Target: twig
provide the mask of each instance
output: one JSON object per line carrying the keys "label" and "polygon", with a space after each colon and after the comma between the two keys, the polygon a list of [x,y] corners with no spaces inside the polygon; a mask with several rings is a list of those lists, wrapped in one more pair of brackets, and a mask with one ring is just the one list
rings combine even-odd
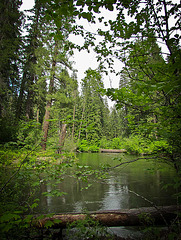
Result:
{"label": "twig", "polygon": [[0,191],[0,194],[8,184],[17,174],[20,170],[23,165],[26,161],[27,157],[34,151],[35,151],[38,146],[40,146],[41,143],[37,144],[39,145],[36,145],[34,149],[33,149],[28,153],[27,154],[23,160],[22,161],[20,165],[14,174],[12,175],[11,176],[1,188]]}
{"label": "twig", "polygon": [[[23,165],[26,161],[27,157],[34,151],[42,144],[42,139],[40,143],[37,143],[37,145],[35,145],[35,147],[31,150],[30,151],[25,157],[22,161],[20,165],[14,174],[7,180],[5,184],[1,187],[0,192],[1,193],[7,185],[17,174],[20,170]],[[56,132],[57,131],[53,131],[50,136]]]}
{"label": "twig", "polygon": [[[155,205],[154,202],[153,202],[141,195],[140,195],[137,193],[133,191],[128,189],[129,192],[134,194],[139,197],[143,199],[147,202],[151,204],[159,213],[166,225],[167,227],[168,225],[168,224],[161,211],[160,208]],[[113,167],[108,168],[108,170],[114,169],[122,165],[131,163],[135,162],[139,160],[146,159],[155,159],[158,157],[143,157],[145,158],[141,157],[143,158],[138,158],[131,161],[124,162],[117,165]]]}
{"label": "twig", "polygon": [[139,160],[146,159],[156,159],[156,157],[143,157],[145,158],[141,157],[143,158],[138,158],[131,161],[123,162],[113,167],[108,168],[108,171],[110,169],[114,169],[122,165],[131,163],[135,162]]}
{"label": "twig", "polygon": [[137,193],[133,191],[128,189],[129,192],[134,194],[139,197],[143,199],[147,202],[151,204],[159,213],[165,223],[167,227],[169,226],[167,222],[162,213],[160,208],[153,203],[155,202],[153,202],[141,195],[140,195]]}

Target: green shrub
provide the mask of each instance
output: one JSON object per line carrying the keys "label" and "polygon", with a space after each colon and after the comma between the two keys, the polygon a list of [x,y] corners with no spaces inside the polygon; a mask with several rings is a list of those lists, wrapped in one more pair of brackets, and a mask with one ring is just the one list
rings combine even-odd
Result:
{"label": "green shrub", "polygon": [[99,148],[108,149],[109,147],[109,142],[105,136],[101,138],[99,146],[101,147]]}
{"label": "green shrub", "polygon": [[99,239],[108,239],[110,240],[115,238],[109,233],[107,228],[99,224],[100,223],[88,217],[87,216],[84,220],[80,220],[72,223],[70,224],[69,225],[66,232],[67,238],[67,239],[71,240],[90,239],[98,240]]}
{"label": "green shrub", "polygon": [[169,146],[169,145],[166,140],[158,140],[151,142],[149,146],[151,152],[153,152],[153,153],[162,151],[162,152],[166,151],[167,152],[171,150]]}
{"label": "green shrub", "polygon": [[142,136],[136,135],[132,135],[128,138],[126,138],[122,140],[122,144],[123,148],[125,148],[129,153],[138,154],[149,153],[149,151],[150,151],[148,147],[149,143],[148,139],[143,138]]}
{"label": "green shrub", "polygon": [[114,149],[120,149],[121,147],[121,142],[120,138],[113,138],[111,142],[111,148]]}
{"label": "green shrub", "polygon": [[78,145],[76,141],[75,143],[74,139],[73,141],[72,138],[66,138],[65,141],[63,148],[64,151],[68,152],[72,152],[76,150]]}
{"label": "green shrub", "polygon": [[86,140],[81,140],[83,141],[79,142],[78,146],[78,150],[82,152],[88,152],[89,148],[88,145],[88,141]]}
{"label": "green shrub", "polygon": [[82,140],[78,145],[78,150],[82,152],[98,152],[99,151],[99,147],[97,145],[87,141],[88,140]]}
{"label": "green shrub", "polygon": [[29,120],[28,122],[26,121],[22,121],[20,125],[19,124],[19,129],[17,138],[17,142],[18,146],[23,147],[25,147],[27,149],[31,149],[36,144],[39,142],[42,136],[42,133],[41,124],[33,120]]}
{"label": "green shrub", "polygon": [[143,136],[137,135],[132,135],[128,138],[123,138],[120,144],[120,145],[130,153],[137,154],[149,154],[156,153],[162,151],[170,151],[170,149],[168,143],[164,140],[159,140],[151,141],[150,139],[142,137]]}
{"label": "green shrub", "polygon": [[99,152],[99,147],[95,145],[91,145],[90,147],[89,145],[88,151],[91,152]]}
{"label": "green shrub", "polygon": [[103,137],[100,141],[100,148],[107,149],[121,149],[122,147],[122,143],[120,139],[121,138],[116,137],[118,138],[114,138],[110,140],[107,140],[106,137]]}

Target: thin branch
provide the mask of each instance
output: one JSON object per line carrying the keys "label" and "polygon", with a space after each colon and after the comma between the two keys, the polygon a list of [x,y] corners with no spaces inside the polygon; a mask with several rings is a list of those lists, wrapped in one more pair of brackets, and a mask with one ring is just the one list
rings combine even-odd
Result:
{"label": "thin branch", "polygon": [[151,159],[156,159],[156,157],[140,157],[142,158],[138,158],[131,161],[123,162],[113,167],[108,168],[108,171],[110,169],[114,169],[120,166],[131,163],[135,162],[139,160],[148,159],[146,160]]}
{"label": "thin branch", "polygon": [[1,193],[12,179],[15,177],[22,167],[24,163],[25,163],[27,158],[32,152],[36,150],[36,148],[42,144],[40,143],[36,146],[35,147],[35,148],[30,151],[25,157],[22,161],[20,165],[14,174],[12,175],[11,176],[2,187],[1,186],[0,193]]}
{"label": "thin branch", "polygon": [[[28,153],[27,154],[23,160],[22,161],[20,165],[13,175],[11,175],[9,179],[5,182],[3,186],[1,187],[0,192],[1,193],[12,179],[16,176],[24,164],[25,162],[26,164],[26,160],[30,154],[36,150],[42,143],[42,139],[41,142],[36,145],[35,146],[32,150]],[[55,131],[51,134],[53,134],[57,131]]]}
{"label": "thin branch", "polygon": [[167,227],[169,226],[167,222],[162,213],[160,208],[153,203],[155,202],[153,202],[141,195],[140,195],[137,193],[133,191],[128,189],[129,192],[134,194],[139,197],[143,199],[147,202],[151,204],[159,213],[165,223]]}

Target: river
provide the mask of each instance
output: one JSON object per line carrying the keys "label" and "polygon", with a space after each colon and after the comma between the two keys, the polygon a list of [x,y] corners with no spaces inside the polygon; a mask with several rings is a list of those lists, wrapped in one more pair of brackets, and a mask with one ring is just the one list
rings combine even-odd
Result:
{"label": "river", "polygon": [[[125,164],[110,171],[107,178],[99,180],[91,179],[91,186],[86,190],[81,189],[87,185],[74,178],[68,177],[57,186],[62,192],[66,192],[67,194],[60,197],[41,197],[41,202],[39,208],[39,212],[44,213],[82,212],[83,211],[110,210],[126,209],[150,206],[152,205],[148,202],[151,201],[157,206],[166,205],[171,205],[176,204],[176,199],[173,195],[175,192],[174,188],[170,186],[166,188],[164,186],[169,183],[173,183],[175,172],[171,167],[166,164],[150,160],[139,160],[130,164]],[[131,161],[139,157],[133,156],[121,153],[120,154],[108,153],[81,153],[76,155],[82,165],[88,165],[96,169],[102,164],[108,164],[112,166],[115,166],[121,162],[117,159],[122,157],[122,161]],[[49,191],[52,189],[44,189],[43,186],[42,191]]]}

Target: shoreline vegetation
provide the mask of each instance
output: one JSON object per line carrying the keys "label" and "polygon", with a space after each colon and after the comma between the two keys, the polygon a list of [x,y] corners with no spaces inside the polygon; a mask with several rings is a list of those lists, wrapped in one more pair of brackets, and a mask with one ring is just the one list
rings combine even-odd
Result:
{"label": "shoreline vegetation", "polygon": [[[2,187],[1,202],[0,229],[2,231],[4,239],[6,239],[6,235],[11,236],[12,233],[13,238],[8,238],[13,240],[16,233],[17,235],[17,229],[21,230],[19,236],[29,233],[34,235],[33,231],[40,236],[44,232],[49,231],[49,239],[53,239],[50,236],[55,222],[57,225],[63,220],[56,218],[52,222],[51,219],[56,214],[40,215],[38,220],[41,224],[42,227],[38,229],[33,227],[33,217],[36,212],[36,208],[39,204],[39,199],[34,199],[33,194],[41,187],[42,183],[48,184],[48,182],[56,180],[57,184],[63,180],[66,174],[70,175],[70,171],[73,166],[76,166],[77,170],[71,173],[74,178],[84,182],[88,181],[89,177],[93,176],[97,179],[101,179],[106,171],[109,171],[111,168],[102,169],[102,171],[98,170],[92,170],[86,166],[80,166],[75,153],[68,151],[63,152],[60,154],[56,154],[55,149],[51,149],[44,151],[35,147],[33,151],[25,149],[18,149],[10,147],[5,147],[0,150],[1,158],[1,176],[3,180],[4,187]],[[56,190],[52,192],[45,192],[47,197],[60,197],[67,193]],[[152,228],[152,224],[155,225],[152,217],[152,213],[145,210],[143,217],[145,221],[151,221],[151,226],[148,228]],[[106,149],[100,148],[100,152],[121,152],[126,153],[126,149]],[[175,218],[171,211],[163,216],[173,216],[173,221],[180,221],[179,219],[180,207],[177,205],[179,212]],[[115,222],[118,216],[113,214],[112,217],[112,221]],[[178,180],[173,187],[179,187],[180,182]],[[122,162],[114,167],[118,167],[123,164],[127,164],[128,162]],[[29,187],[29,193],[26,198],[24,194]],[[153,207],[159,216],[159,208],[155,207]],[[8,201],[13,197],[14,195],[12,204]],[[130,163],[139,160],[139,158],[129,162]],[[12,169],[12,173],[8,171],[8,169]],[[46,217],[48,217],[44,223],[42,223]],[[74,221],[74,227],[78,226]],[[153,206],[152,201],[149,206]],[[144,157],[140,159],[145,159],[148,157]],[[145,222],[145,228],[148,227]],[[89,187],[87,187],[87,191],[89,191]],[[2,210],[6,208],[6,212]],[[107,239],[114,239],[113,237]],[[152,156],[151,159],[155,159]],[[85,222],[85,219],[81,220]],[[46,236],[45,232],[43,236]],[[138,220],[139,216],[136,217]]]}
{"label": "shoreline vegetation", "polygon": [[[0,223],[1,239],[6,240],[43,239],[61,239],[52,235],[50,228],[52,222],[47,223],[45,231],[50,235],[44,237],[42,232],[34,232],[31,221],[42,196],[49,198],[59,197],[63,198],[66,193],[57,188],[58,184],[63,182],[66,176],[74,178],[78,183],[85,183],[88,192],[93,179],[99,180],[105,178],[111,168],[105,166],[100,169],[92,169],[88,166],[82,166],[76,156],[75,152],[122,152],[138,155],[132,162],[142,159],[154,159],[155,162],[162,161],[169,167],[173,168],[176,174],[173,178],[173,182],[165,184],[164,188],[173,187],[176,193],[174,196],[180,205],[181,197],[181,63],[181,53],[180,42],[181,38],[180,11],[181,5],[178,1],[162,0],[149,1],[101,0],[73,0],[69,1],[45,0],[35,0],[33,8],[22,13],[21,6],[25,0],[5,0],[0,3],[1,14],[0,19],[0,53],[2,60],[0,64]],[[79,69],[75,69],[74,58],[77,51],[93,53],[93,57],[88,58],[84,57],[85,75],[81,80],[78,76]],[[181,224],[179,214],[169,226],[169,239],[178,239],[181,234]],[[97,235],[90,235],[83,239],[99,239]],[[93,70],[91,64],[92,59],[97,60],[97,65]],[[117,88],[112,87],[112,81],[119,80]],[[124,164],[121,154],[118,156],[120,164],[116,168]],[[110,89],[103,85],[109,77]],[[37,198],[35,192],[43,192],[41,196]],[[114,105],[109,108],[108,97]],[[55,183],[51,192],[50,187],[51,182]],[[77,64],[78,68],[81,66],[79,57]],[[83,24],[90,25],[90,30]],[[146,169],[140,169],[144,174]],[[154,239],[152,234],[149,239]],[[150,227],[149,223],[146,228]]]}
{"label": "shoreline vegetation", "polygon": [[[89,141],[85,139],[79,141],[74,145],[77,145],[73,148],[78,152],[98,152],[121,153],[125,153],[137,155],[146,155],[163,153],[167,155],[170,150],[170,147],[167,141],[163,139],[157,140],[153,140],[140,136],[132,134],[127,138],[123,138],[119,137],[113,138],[110,140],[106,139],[106,137],[101,138],[98,142],[93,141]],[[67,142],[70,140],[66,140],[63,150],[68,150],[67,144],[69,146],[71,145]]]}

